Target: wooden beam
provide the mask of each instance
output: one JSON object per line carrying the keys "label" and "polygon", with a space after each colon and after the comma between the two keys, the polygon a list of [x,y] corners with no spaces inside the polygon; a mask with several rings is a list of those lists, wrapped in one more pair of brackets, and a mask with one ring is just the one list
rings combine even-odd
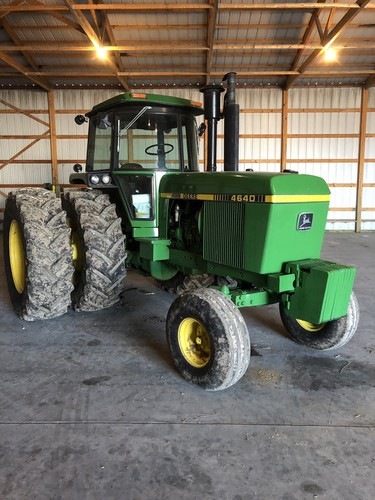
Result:
{"label": "wooden beam", "polygon": [[209,0],[210,4],[213,8],[208,11],[207,30],[207,44],[208,50],[206,58],[206,85],[210,83],[210,75],[212,66],[213,50],[218,14],[218,10],[219,0]]}
{"label": "wooden beam", "polygon": [[368,89],[371,87],[375,86],[375,77],[371,77],[367,79],[365,83],[365,88]]}
{"label": "wooden beam", "polygon": [[[220,10],[306,10],[311,11],[311,10],[323,8],[324,9],[330,9],[334,8],[339,9],[347,9],[351,8],[358,9],[359,7],[352,3],[346,2],[342,2],[338,3],[328,2],[322,6],[319,2],[310,2],[282,3],[277,2],[273,3],[257,3],[252,4],[248,3],[240,4],[228,3],[224,3],[220,4]],[[368,7],[371,8],[375,8],[375,4]]]}
{"label": "wooden beam", "polygon": [[282,91],[282,102],[281,125],[281,156],[280,167],[281,171],[285,171],[287,164],[287,150],[288,128],[288,91],[284,89]]}
{"label": "wooden beam", "polygon": [[318,16],[318,14],[315,18],[315,22],[320,39],[323,44],[324,33],[320,20]]}
{"label": "wooden beam", "polygon": [[46,84],[43,80],[38,77],[33,76],[29,76],[29,71],[26,67],[19,63],[14,59],[10,56],[1,50],[0,51],[0,58],[10,66],[14,68],[22,74],[27,78],[31,80],[39,86],[45,90],[50,90],[50,86]]}
{"label": "wooden beam", "polygon": [[[33,115],[33,112],[25,110],[23,110],[17,107],[2,99],[0,99],[0,103],[10,108],[14,112],[23,114],[28,117],[48,127],[49,127],[49,123]],[[47,111],[43,111],[44,114]],[[38,110],[34,111],[37,112]]]}
{"label": "wooden beam", "polygon": [[53,91],[48,91],[48,106],[49,116],[50,140],[51,162],[51,167],[52,185],[55,186],[58,184],[58,175],[57,152],[56,129],[55,109],[54,100],[54,96]]}
{"label": "wooden beam", "polygon": [[[106,4],[102,3],[94,5],[90,4],[77,4],[72,2],[73,6],[71,7],[76,11],[88,11],[92,10],[115,11],[151,11],[149,12],[158,11],[193,11],[191,12],[206,10],[211,7],[207,4],[192,3],[178,4],[168,4],[164,3],[156,4]],[[49,5],[47,6],[42,4],[38,5],[34,5],[0,6],[0,12],[38,12],[47,10],[51,12],[65,12],[70,10],[67,5]]]}
{"label": "wooden beam", "polygon": [[13,8],[21,5],[25,3],[26,0],[16,0],[9,4],[3,12],[0,12],[0,19],[4,18],[5,17],[12,12]]}
{"label": "wooden beam", "polygon": [[363,205],[363,192],[364,170],[365,157],[366,137],[367,122],[368,102],[368,88],[362,88],[361,102],[361,106],[359,139],[358,162],[357,180],[356,203],[356,221],[355,230],[357,233],[361,232],[361,224]]}
{"label": "wooden beam", "polygon": [[[117,51],[124,52],[146,52],[147,54],[161,52],[200,51],[206,51],[209,49],[205,46],[189,45],[184,44],[164,45],[155,45],[160,42],[156,42],[152,44],[132,45],[124,45],[106,46],[106,50],[109,52]],[[4,45],[0,46],[3,51],[11,51],[11,52],[23,50],[23,51],[44,52],[53,52],[55,53],[60,51],[67,52],[94,52],[97,50],[95,46],[87,45],[59,44],[45,45],[24,45],[17,47],[13,45]],[[282,49],[287,49],[291,46],[286,45],[282,45]],[[262,45],[257,48],[262,51],[265,46]],[[272,44],[268,44],[267,47],[272,48]],[[223,50],[227,50],[226,46]]]}
{"label": "wooden beam", "polygon": [[[116,41],[114,33],[111,25],[108,18],[108,15],[105,13],[101,15],[104,17],[104,28],[106,32],[111,45],[116,45]],[[119,52],[114,52],[114,56],[115,60],[116,70],[118,69],[123,72],[127,70],[122,60],[121,56]],[[130,85],[127,77],[124,78],[123,79],[119,73],[117,76],[120,82],[126,90],[130,90]],[[123,82],[120,81],[120,78],[122,78]]]}
{"label": "wooden beam", "polygon": [[[96,5],[84,4],[74,4],[74,10],[81,11],[99,10],[110,11],[141,11],[145,12],[166,11],[173,11],[177,12],[182,11],[200,11],[207,10],[211,8],[209,4],[190,3],[176,3],[132,4],[109,4],[101,3]],[[221,3],[218,9],[227,11],[254,10],[258,11],[267,10],[297,10],[310,11],[318,8],[331,9],[340,9],[359,8],[355,4],[348,2],[335,3],[331,1],[326,3],[323,7],[317,2],[269,3],[243,3],[239,4],[229,3]],[[21,5],[12,7],[6,6],[0,6],[0,12],[32,12],[43,11],[47,9],[50,11],[68,11],[67,7],[63,5],[49,5],[48,7],[40,5]],[[368,9],[374,9],[375,5],[369,5]]]}
{"label": "wooden beam", "polygon": [[[12,40],[18,46],[22,45],[22,40],[18,36],[14,27],[4,18],[0,23],[1,23],[5,31]],[[20,50],[23,56],[34,71],[38,71],[39,67],[31,55],[28,52]],[[44,78],[40,78],[40,81],[42,81],[46,87],[50,87],[50,83],[46,80]]]}
{"label": "wooden beam", "polygon": [[[14,156],[9,159],[4,161],[0,166],[0,170],[7,166],[9,164],[13,163],[15,159],[16,159],[20,156],[26,151],[31,148],[31,147],[42,139],[49,135],[50,131],[49,130],[45,132],[40,136],[40,137],[33,141],[21,150],[14,155]],[[35,160],[32,161],[35,163]]]}
{"label": "wooden beam", "polygon": [[[95,49],[102,47],[103,45],[102,41],[90,24],[87,19],[82,12],[75,10],[76,4],[71,0],[64,0],[64,2],[68,7],[70,11],[73,16],[83,29],[87,37],[89,38]],[[119,69],[112,55],[108,53],[106,59],[107,62],[113,71],[114,75],[127,92],[130,90],[130,87],[127,80],[123,78],[119,74]],[[89,7],[94,8],[97,6],[93,4],[90,4]]]}
{"label": "wooden beam", "polygon": [[[333,19],[335,14],[335,10],[336,9],[332,8],[329,13],[328,19],[327,20],[325,29],[324,34],[324,36],[327,36],[331,28],[333,21]],[[335,4],[338,0],[334,0]]]}
{"label": "wooden beam", "polygon": [[[58,12],[52,11],[49,10],[48,6],[37,0],[26,0],[28,4],[35,5],[43,6],[44,8],[43,13],[47,14],[61,22],[66,26],[63,27],[68,27],[80,32],[80,33],[84,33],[84,32],[81,26],[77,23],[65,16],[65,15]],[[61,25],[56,28],[61,29]],[[23,28],[22,26],[21,29]]]}
{"label": "wooden beam", "polygon": [[[352,4],[352,6],[341,19],[325,38],[324,45],[320,48],[314,50],[313,52],[304,62],[298,69],[299,75],[293,75],[288,77],[285,83],[285,88],[289,89],[293,83],[297,80],[300,75],[304,73],[317,57],[321,55],[323,51],[327,49],[346,28],[347,28],[351,21],[355,17],[369,4],[370,0],[357,0],[355,9]],[[339,4],[335,4],[336,7]]]}

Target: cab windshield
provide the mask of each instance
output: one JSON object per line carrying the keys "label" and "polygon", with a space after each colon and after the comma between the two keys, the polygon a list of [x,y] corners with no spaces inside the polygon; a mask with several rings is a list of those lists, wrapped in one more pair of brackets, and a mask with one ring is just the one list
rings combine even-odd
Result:
{"label": "cab windshield", "polygon": [[146,106],[122,109],[116,112],[101,112],[90,119],[90,128],[87,166],[89,170],[107,170],[112,168],[116,170],[132,170],[141,169],[154,170],[158,169],[174,171],[198,171],[197,135],[195,117],[189,114],[167,112],[158,108]]}

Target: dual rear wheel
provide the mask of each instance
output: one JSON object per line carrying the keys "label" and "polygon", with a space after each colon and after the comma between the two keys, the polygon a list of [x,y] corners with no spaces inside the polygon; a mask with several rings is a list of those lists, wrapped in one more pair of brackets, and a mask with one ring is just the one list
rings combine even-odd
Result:
{"label": "dual rear wheel", "polygon": [[70,191],[64,196],[62,208],[61,202],[52,192],[42,189],[22,189],[11,193],[8,197],[4,217],[4,258],[9,294],[16,313],[23,319],[29,321],[53,318],[64,314],[71,305],[77,310],[92,311],[111,306],[117,301],[122,288],[125,275],[125,253],[124,236],[121,229],[121,220],[116,213],[115,205],[110,203],[108,196],[101,193],[81,190]]}

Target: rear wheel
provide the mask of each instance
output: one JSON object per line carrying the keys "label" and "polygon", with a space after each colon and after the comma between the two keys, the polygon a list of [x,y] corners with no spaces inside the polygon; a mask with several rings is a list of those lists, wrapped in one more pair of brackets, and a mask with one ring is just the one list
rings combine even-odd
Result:
{"label": "rear wheel", "polygon": [[244,374],[247,370],[250,358],[250,340],[246,325],[240,312],[226,296],[216,290],[203,288],[182,294],[172,304],[168,313],[166,329],[168,345],[173,359],[182,376],[190,382],[210,391],[222,390],[236,383]]}
{"label": "rear wheel", "polygon": [[113,306],[119,299],[119,295],[123,290],[123,281],[126,275],[125,266],[126,255],[124,242],[125,238],[121,226],[121,220],[117,215],[115,205],[110,202],[108,195],[103,194],[99,191],[73,190],[64,193],[63,206],[67,213],[67,218],[71,231],[71,243],[73,248],[74,278],[74,289],[72,293],[72,304],[75,309],[81,311],[94,311]]}
{"label": "rear wheel", "polygon": [[69,230],[66,226],[65,214],[62,210],[60,201],[52,192],[42,189],[20,189],[9,194],[6,205],[4,216],[4,259],[8,288],[13,307],[20,318],[30,321],[57,317],[65,313],[70,304],[70,295],[72,288],[73,267],[71,261],[71,249],[69,237]]}
{"label": "rear wheel", "polygon": [[280,303],[280,313],[282,321],[289,334],[294,341],[314,349],[321,350],[329,350],[338,348],[346,344],[353,336],[357,329],[359,321],[359,308],[357,299],[353,291],[352,292],[348,308],[347,316],[321,324],[316,324],[298,319],[294,319],[288,315],[282,303]]}

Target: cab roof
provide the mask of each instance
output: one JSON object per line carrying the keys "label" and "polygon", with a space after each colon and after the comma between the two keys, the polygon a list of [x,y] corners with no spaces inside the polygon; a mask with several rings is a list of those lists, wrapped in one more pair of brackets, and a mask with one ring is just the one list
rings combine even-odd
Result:
{"label": "cab roof", "polygon": [[91,111],[87,114],[88,116],[102,110],[115,107],[120,107],[133,104],[153,105],[160,106],[170,106],[182,108],[186,108],[195,115],[201,115],[204,111],[201,103],[182,98],[162,95],[158,94],[140,93],[126,92],[102,102],[94,106]]}

